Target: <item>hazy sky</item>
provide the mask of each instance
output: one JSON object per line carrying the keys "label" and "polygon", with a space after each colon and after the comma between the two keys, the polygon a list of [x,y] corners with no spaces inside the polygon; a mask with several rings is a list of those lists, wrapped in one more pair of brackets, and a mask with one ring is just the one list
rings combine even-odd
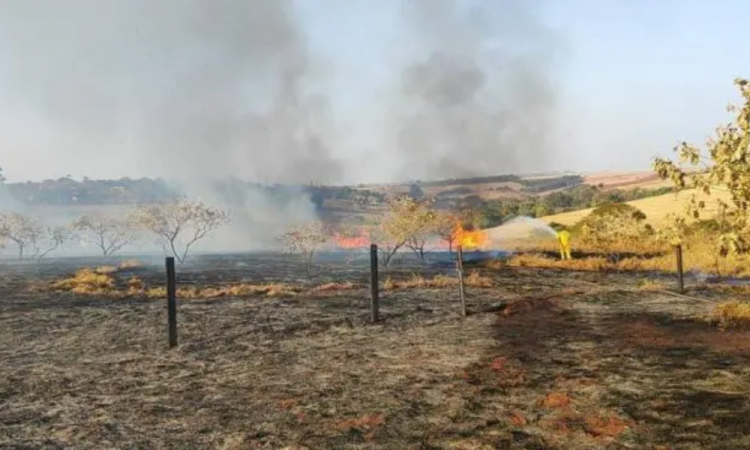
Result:
{"label": "hazy sky", "polygon": [[[702,141],[725,116],[725,103],[736,100],[733,78],[750,75],[750,60],[743,51],[749,39],[750,2],[735,0],[698,1],[596,0],[539,1],[541,6],[487,18],[482,33],[427,12],[424,0],[416,16],[426,15],[424,29],[414,32],[420,20],[407,19],[400,0],[300,0],[291,21],[284,11],[261,0],[217,1],[231,6],[217,13],[215,22],[203,11],[212,0],[159,1],[123,0],[1,0],[0,13],[0,164],[9,180],[54,178],[68,174],[78,177],[196,176],[230,174],[247,178],[280,177],[371,182],[409,177],[414,166],[414,178],[523,170],[611,170],[646,169],[657,152],[667,156],[678,139]],[[445,84],[445,61],[428,56],[446,52],[455,56],[467,51],[489,66],[520,52],[535,80],[524,83],[521,71],[484,67],[480,77],[473,78],[470,61],[462,62],[461,81],[476,80],[474,88],[461,84],[463,95],[471,97],[489,83],[496,96],[528,90],[494,109],[495,96],[472,101],[450,96],[452,112],[445,114],[432,91],[419,91],[420,80],[404,86],[408,74]],[[248,111],[270,102],[272,112],[245,120],[232,98],[246,95]],[[428,109],[406,121],[405,102],[429,102]],[[313,135],[290,142],[285,130],[306,128],[314,120]],[[502,138],[491,134],[493,120],[514,122]],[[271,100],[270,88],[283,76],[287,94]],[[247,149],[248,142],[261,142],[274,150],[261,154]],[[304,93],[319,85],[326,95],[310,98]],[[200,72],[209,63],[227,70]],[[497,148],[506,142],[515,149],[506,154]],[[498,0],[507,9],[522,1]],[[255,12],[257,17],[246,20],[234,17]],[[466,158],[458,147],[467,141]],[[245,28],[262,27],[273,24],[256,33]],[[433,0],[444,7],[449,0]],[[535,18],[519,20],[521,13]],[[553,91],[539,94],[546,85]]]}

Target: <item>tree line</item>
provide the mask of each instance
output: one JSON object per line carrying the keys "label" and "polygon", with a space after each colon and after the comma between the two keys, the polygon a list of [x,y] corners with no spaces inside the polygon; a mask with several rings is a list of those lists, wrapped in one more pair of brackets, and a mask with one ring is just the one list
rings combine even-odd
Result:
{"label": "tree line", "polygon": [[74,241],[95,245],[103,256],[111,256],[127,246],[148,238],[181,263],[185,260],[194,244],[204,238],[215,229],[229,222],[230,218],[228,213],[220,209],[209,206],[199,201],[182,197],[158,203],[137,206],[118,216],[110,214],[95,214],[83,215],[64,225],[50,225],[39,219],[14,211],[7,211],[0,213],[0,247],[14,246],[19,260],[34,260],[39,262],[48,255]]}

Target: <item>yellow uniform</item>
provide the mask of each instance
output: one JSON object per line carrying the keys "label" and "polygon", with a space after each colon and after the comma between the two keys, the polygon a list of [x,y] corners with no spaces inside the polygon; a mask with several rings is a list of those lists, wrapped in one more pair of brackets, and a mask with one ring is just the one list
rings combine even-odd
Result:
{"label": "yellow uniform", "polygon": [[571,255],[570,242],[570,234],[567,230],[563,230],[557,233],[557,238],[559,243],[561,259],[564,260],[568,260],[572,259]]}

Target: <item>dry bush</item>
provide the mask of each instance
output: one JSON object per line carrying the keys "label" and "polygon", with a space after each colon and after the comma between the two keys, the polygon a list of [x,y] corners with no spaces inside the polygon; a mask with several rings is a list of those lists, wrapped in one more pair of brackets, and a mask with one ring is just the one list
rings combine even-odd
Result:
{"label": "dry bush", "polygon": [[76,294],[93,295],[110,294],[115,292],[115,281],[112,272],[100,272],[96,269],[84,268],[77,271],[72,277],[54,282],[52,285],[52,290],[63,291],[68,291]]}
{"label": "dry bush", "polygon": [[597,253],[603,254],[612,262],[616,263],[621,259],[621,255],[627,253],[646,253],[654,241],[651,237],[652,231],[645,222],[646,216],[638,209],[623,203],[601,205],[574,227],[579,243],[596,249]]}
{"label": "dry bush", "polygon": [[746,327],[750,326],[750,302],[730,301],[717,305],[710,314],[709,321],[715,324],[722,329],[726,329],[736,327]]}

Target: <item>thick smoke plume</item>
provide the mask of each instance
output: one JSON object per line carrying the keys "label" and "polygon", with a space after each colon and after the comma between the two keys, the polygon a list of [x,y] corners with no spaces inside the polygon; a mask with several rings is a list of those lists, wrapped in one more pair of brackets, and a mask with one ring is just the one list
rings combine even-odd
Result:
{"label": "thick smoke plume", "polygon": [[315,65],[288,0],[98,0],[40,1],[11,0],[0,5],[0,32],[6,50],[12,52],[8,84],[21,103],[45,115],[52,125],[64,130],[68,141],[50,142],[71,158],[96,158],[105,161],[102,155],[124,154],[144,171],[183,180],[234,175],[280,181],[337,181],[341,168],[328,153],[327,137],[321,129],[328,117],[327,99],[311,90],[315,84]]}
{"label": "thick smoke plume", "polygon": [[[346,17],[347,11],[367,11],[361,7],[392,8],[411,49],[408,55],[373,54],[371,64],[380,67],[387,66],[392,78],[386,101],[380,94],[364,101],[386,112],[384,118],[355,128],[362,136],[347,136],[348,130],[336,120],[337,96],[350,94],[339,86],[329,86],[325,68],[337,68],[336,56],[311,45],[306,25],[293,0],[7,0],[0,2],[0,51],[9,65],[0,68],[1,94],[36,135],[33,145],[54,148],[57,158],[128,168],[132,176],[161,176],[178,182],[191,193],[220,202],[207,181],[233,177],[260,182],[321,183],[351,182],[373,165],[380,167],[381,181],[462,176],[538,169],[546,150],[555,101],[549,75],[553,39],[539,21],[534,0],[499,0],[472,7],[468,2],[437,0],[365,2],[350,10],[345,2],[320,2],[321,15],[342,15],[342,20],[368,21],[368,16]],[[233,215],[240,220],[213,245],[237,249],[269,240],[269,234],[288,224],[314,217],[314,208],[306,198],[279,208],[272,199],[253,191]],[[364,148],[344,148],[344,142],[372,143]],[[368,89],[349,79],[344,88]]]}
{"label": "thick smoke plume", "polygon": [[402,157],[402,167],[418,172],[417,176],[435,178],[488,175],[539,169],[551,147],[550,137],[553,133],[556,101],[551,75],[555,46],[552,34],[539,21],[539,1],[500,0],[473,5],[453,0],[409,0],[405,6],[406,21],[413,26],[422,57],[407,65],[402,74],[397,110],[390,123],[395,131],[396,144]]}

